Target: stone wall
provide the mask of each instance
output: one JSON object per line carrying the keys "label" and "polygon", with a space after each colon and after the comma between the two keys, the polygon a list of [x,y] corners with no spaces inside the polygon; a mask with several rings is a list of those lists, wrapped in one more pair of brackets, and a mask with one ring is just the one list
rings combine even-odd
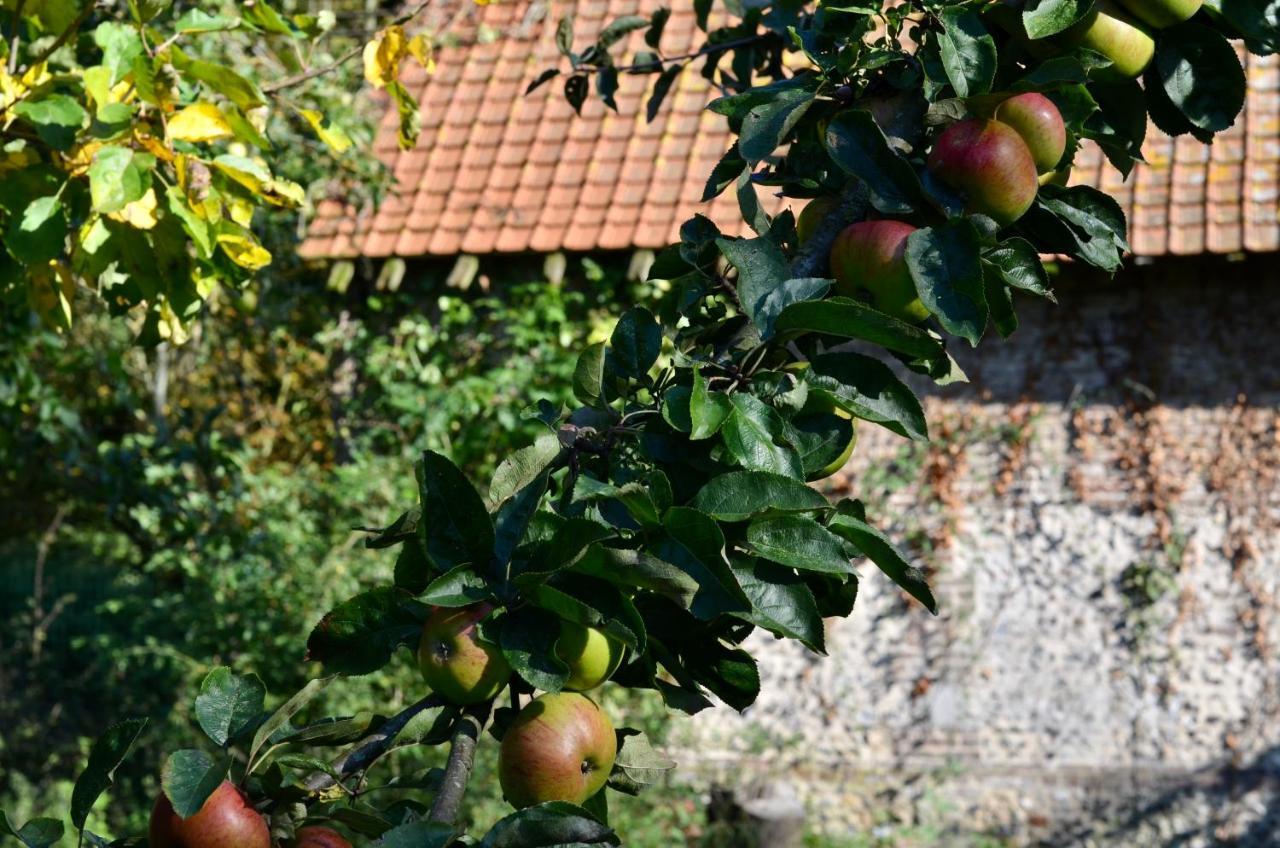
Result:
{"label": "stone wall", "polygon": [[704,777],[784,783],[804,796],[812,819],[833,834],[877,834],[898,844],[983,844],[976,833],[999,837],[995,844],[1122,845],[1280,844],[1280,618],[1275,597],[1280,584],[1280,266],[1270,257],[1245,261],[1177,260],[1131,269],[1114,280],[1059,279],[1060,304],[1022,302],[1023,325],[1009,342],[990,339],[977,351],[955,351],[972,383],[927,393],[934,443],[922,448],[866,424],[853,460],[835,489],[867,499],[873,515],[893,515],[892,531],[931,571],[942,613],[935,619],[867,565],[853,618],[828,623],[829,658],[816,658],[797,646],[760,639],[762,694],[744,716],[723,708],[695,718],[681,759]]}

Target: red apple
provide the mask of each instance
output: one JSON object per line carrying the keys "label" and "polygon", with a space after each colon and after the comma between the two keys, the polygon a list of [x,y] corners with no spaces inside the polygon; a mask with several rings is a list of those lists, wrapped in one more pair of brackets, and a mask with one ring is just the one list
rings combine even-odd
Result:
{"label": "red apple", "polygon": [[1104,55],[1112,61],[1113,65],[1092,73],[1099,79],[1121,80],[1136,78],[1143,72],[1154,56],[1155,44],[1150,32],[1140,23],[1127,15],[1108,0],[1100,0],[1093,10],[1081,21],[1062,34],[1062,41],[1068,45],[1088,48]]}
{"label": "red apple", "polygon": [[878,310],[908,322],[920,322],[930,314],[919,299],[904,257],[907,236],[917,229],[912,225],[892,220],[857,222],[842,231],[833,244],[830,255],[830,266],[837,294],[865,298]]}
{"label": "red apple", "polygon": [[161,793],[152,810],[149,827],[149,848],[270,848],[271,844],[269,829],[265,818],[252,808],[243,793],[229,781],[224,781],[209,797],[199,811],[185,820],[178,816],[167,796]]}
{"label": "red apple", "polygon": [[1151,27],[1161,29],[1181,23],[1193,17],[1202,6],[1202,0],[1121,0],[1124,7],[1132,14]]}
{"label": "red apple", "polygon": [[1067,137],[1066,128],[1060,112],[1051,99],[1039,93],[1028,92],[1011,97],[1000,104],[995,113],[995,119],[1012,127],[1019,134],[1030,151],[1038,172],[1042,174],[1053,170],[1061,159],[1065,151]]}
{"label": "red apple", "polygon": [[580,805],[603,787],[612,769],[617,752],[615,731],[609,719],[595,703],[579,693],[563,692],[539,696],[519,712],[503,736],[499,757],[499,779],[506,799],[517,808],[550,801],[565,801]]}
{"label": "red apple", "polygon": [[1015,129],[997,121],[973,118],[959,121],[946,128],[936,140],[927,160],[928,169],[942,181],[966,194],[969,212],[987,215],[1002,225],[1016,221],[1033,203],[1037,190],[1037,169],[1030,150]]}
{"label": "red apple", "polygon": [[347,839],[334,829],[322,826],[305,826],[296,831],[293,843],[293,848],[352,848],[351,844]]}
{"label": "red apple", "polygon": [[480,640],[477,633],[477,624],[493,610],[487,603],[460,608],[438,608],[429,617],[424,626],[418,652],[418,663],[425,681],[434,692],[450,703],[457,705],[475,704],[493,698],[510,679],[511,669],[497,646]]}

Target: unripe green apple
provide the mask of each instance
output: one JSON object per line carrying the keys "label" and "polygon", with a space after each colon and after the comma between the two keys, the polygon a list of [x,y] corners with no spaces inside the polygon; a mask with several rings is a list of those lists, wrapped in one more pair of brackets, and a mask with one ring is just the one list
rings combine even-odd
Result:
{"label": "unripe green apple", "polygon": [[825,217],[837,207],[838,199],[832,196],[827,195],[811,199],[797,216],[796,223],[797,238],[800,245],[805,244],[812,236],[814,232]]}
{"label": "unripe green apple", "polygon": [[[812,393],[804,407],[791,423],[801,436],[801,442],[807,451],[820,454],[815,459],[819,460],[830,457],[823,466],[812,470],[810,454],[806,451],[804,466],[811,469],[806,474],[806,480],[811,482],[829,477],[842,469],[851,456],[857,442],[856,423],[848,412],[834,404],[831,398],[822,394]],[[839,443],[827,441],[835,425],[843,441],[843,446],[835,456],[830,455]]]}
{"label": "unripe green apple", "polygon": [[1068,167],[1043,173],[1039,178],[1039,186],[1049,185],[1066,186],[1068,182],[1072,169]]}
{"label": "unripe green apple", "polygon": [[618,640],[599,629],[562,620],[560,635],[555,647],[555,653],[569,668],[569,676],[563,688],[570,691],[585,691],[601,685],[616,671],[624,656],[625,646]]}
{"label": "unripe green apple", "polygon": [[1133,15],[1153,28],[1162,29],[1187,21],[1197,13],[1202,5],[1202,0],[1121,0],[1123,6]]}
{"label": "unripe green apple", "polygon": [[1034,201],[1038,186],[1036,164],[1026,143],[1015,129],[998,121],[973,118],[959,121],[946,128],[936,140],[927,158],[927,166],[936,177],[966,194],[968,211],[989,216],[1001,225],[1010,224],[1022,216]]}
{"label": "unripe green apple", "polygon": [[351,844],[347,839],[334,829],[322,826],[307,826],[297,830],[292,844],[293,848],[352,848]]}
{"label": "unripe green apple", "polygon": [[506,799],[517,808],[550,801],[564,801],[580,805],[603,787],[612,769],[617,751],[616,735],[611,721],[594,702],[579,693],[563,692],[543,695],[533,700],[519,712],[503,736],[499,757],[499,780]]}
{"label": "unripe green apple", "polygon": [[1008,125],[1019,134],[1031,153],[1038,172],[1042,174],[1053,170],[1062,158],[1066,148],[1067,136],[1066,128],[1060,112],[1051,99],[1037,92],[1027,92],[1009,98],[1001,103],[995,113],[996,120]]}
{"label": "unripe green apple", "polygon": [[149,826],[149,845],[153,848],[271,848],[270,832],[264,817],[255,810],[236,786],[229,781],[224,782],[212,793],[198,812],[186,819],[179,817],[167,796],[162,793],[157,799],[151,814]]}
{"label": "unripe green apple", "polygon": [[911,323],[923,321],[930,314],[919,299],[904,257],[907,236],[917,229],[912,225],[892,220],[858,222],[847,227],[837,237],[830,252],[830,266],[837,294],[852,297],[865,296],[877,310]]}
{"label": "unripe green apple", "polygon": [[511,669],[498,647],[480,640],[477,633],[477,624],[491,612],[491,607],[485,603],[461,608],[438,608],[429,617],[424,626],[418,652],[419,666],[425,681],[434,692],[450,703],[457,705],[476,704],[494,697],[510,679]]}
{"label": "unripe green apple", "polygon": [[1083,19],[1064,33],[1061,40],[1068,45],[1088,48],[1104,55],[1112,61],[1112,66],[1094,72],[1095,77],[1102,80],[1134,79],[1143,72],[1154,56],[1155,44],[1152,35],[1142,24],[1130,17],[1108,0],[1100,0],[1093,10]]}

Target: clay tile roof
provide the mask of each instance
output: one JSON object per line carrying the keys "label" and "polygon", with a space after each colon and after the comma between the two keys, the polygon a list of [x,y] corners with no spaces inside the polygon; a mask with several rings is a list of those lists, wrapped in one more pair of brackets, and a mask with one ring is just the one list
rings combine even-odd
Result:
{"label": "clay tile roof", "polygon": [[[300,253],[307,258],[410,256],[532,251],[656,248],[675,241],[680,223],[699,211],[733,234],[743,228],[731,191],[709,204],[699,202],[705,180],[730,141],[723,119],[701,109],[713,94],[695,68],[683,74],[651,124],[645,124],[645,106],[653,76],[621,75],[616,114],[592,96],[578,118],[564,99],[557,78],[526,97],[523,90],[544,69],[558,64],[553,32],[563,14],[574,8],[578,47],[616,16],[649,13],[664,0],[585,0],[553,2],[542,17],[530,13],[533,0],[502,0],[476,9],[460,33],[498,33],[478,45],[440,48],[434,77],[410,70],[404,82],[422,103],[422,134],[414,151],[398,150],[394,110],[389,110],[379,128],[374,152],[389,166],[396,182],[377,210],[354,210],[330,199],[319,204]],[[1249,81],[1248,105],[1235,126],[1207,147],[1186,136],[1173,140],[1152,129],[1143,148],[1146,161],[1125,181],[1092,144],[1081,149],[1071,181],[1096,185],[1115,196],[1128,214],[1134,254],[1149,256],[1280,250],[1280,59],[1241,53]],[[676,3],[663,40],[669,53],[688,49],[695,43],[693,8]],[[628,59],[642,46],[640,30],[614,51]],[[782,200],[763,196],[766,208],[780,209]]]}

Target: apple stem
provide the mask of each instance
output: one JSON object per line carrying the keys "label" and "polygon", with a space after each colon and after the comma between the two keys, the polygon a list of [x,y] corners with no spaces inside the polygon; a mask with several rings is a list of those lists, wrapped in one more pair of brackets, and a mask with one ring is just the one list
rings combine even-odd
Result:
{"label": "apple stem", "polygon": [[471,775],[478,739],[487,720],[493,702],[488,702],[463,712],[456,724],[450,745],[450,752],[442,781],[429,813],[429,821],[452,824],[456,821],[464,794]]}
{"label": "apple stem", "polygon": [[[364,770],[385,753],[391,746],[398,735],[413,718],[425,710],[444,705],[434,693],[423,698],[385,721],[353,747],[332,763],[332,771],[343,777]],[[336,782],[332,775],[321,772],[311,776],[306,783],[308,789],[318,792],[332,787]]]}
{"label": "apple stem", "polygon": [[868,192],[863,182],[852,178],[839,197],[839,203],[819,223],[806,243],[801,247],[792,263],[791,271],[793,278],[804,278],[821,277],[826,273],[829,255],[834,241],[844,227],[865,217],[868,210]]}

